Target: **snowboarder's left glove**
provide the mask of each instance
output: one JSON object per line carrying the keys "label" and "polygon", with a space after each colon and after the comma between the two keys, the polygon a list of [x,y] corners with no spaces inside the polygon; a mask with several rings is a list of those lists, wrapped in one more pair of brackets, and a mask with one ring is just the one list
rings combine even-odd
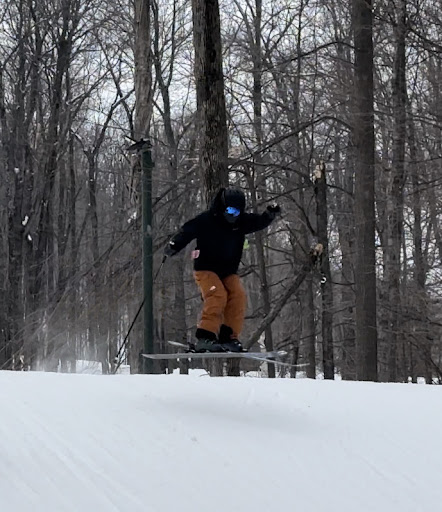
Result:
{"label": "snowboarder's left glove", "polygon": [[176,249],[174,242],[170,241],[166,246],[164,250],[164,255],[168,257],[174,256],[178,251]]}
{"label": "snowboarder's left glove", "polygon": [[281,209],[279,205],[275,203],[268,206],[267,207],[267,211],[268,213],[272,219],[272,220],[278,215],[281,213]]}

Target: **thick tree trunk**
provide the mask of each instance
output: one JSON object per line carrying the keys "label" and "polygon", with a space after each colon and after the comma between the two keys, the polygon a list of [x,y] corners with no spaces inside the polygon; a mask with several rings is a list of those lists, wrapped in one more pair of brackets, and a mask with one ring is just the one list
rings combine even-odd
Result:
{"label": "thick tree trunk", "polygon": [[356,290],[356,329],[357,351],[357,376],[359,380],[377,380],[377,350],[376,295],[375,240],[375,210],[374,183],[375,183],[373,82],[373,35],[372,0],[352,0],[355,56],[354,99],[354,112],[353,131],[356,161],[355,192],[356,250],[355,264],[358,269],[355,276]]}
{"label": "thick tree trunk", "polygon": [[211,200],[213,194],[218,191],[220,187],[228,185],[227,159],[228,153],[228,142],[222,61],[221,37],[219,7],[218,0],[192,0],[193,20],[193,33],[195,53],[195,74],[198,114],[198,128],[200,135],[200,165],[204,183],[207,203]]}
{"label": "thick tree trunk", "polygon": [[[7,235],[2,227],[8,225],[8,217],[6,209],[2,208],[0,211],[0,368],[4,368],[6,361],[6,352],[8,340],[7,297],[7,263],[8,259],[7,252],[8,252]],[[1,133],[6,135],[7,131],[6,110],[4,100],[3,73],[2,65],[0,63],[0,125]],[[3,170],[7,168],[7,139],[0,138],[0,166]],[[7,204],[7,181],[3,172],[0,175],[0,204]]]}
{"label": "thick tree trunk", "polygon": [[333,292],[331,280],[331,276],[329,256],[328,229],[327,183],[326,180],[326,165],[322,162],[316,167],[315,174],[315,191],[317,206],[316,210],[317,214],[317,236],[318,242],[323,246],[323,252],[321,256],[321,270],[323,277],[321,282],[322,326],[323,360],[324,374],[325,379],[334,379],[334,354],[333,331]]}
{"label": "thick tree trunk", "polygon": [[135,0],[135,47],[134,51],[135,65],[135,90],[136,104],[135,127],[135,138],[138,140],[142,138],[147,140],[149,136],[150,122],[152,111],[152,67],[151,44],[151,0]]}
{"label": "thick tree trunk", "polygon": [[[0,211],[0,368],[4,368],[6,361],[6,353],[8,341],[7,296],[8,291],[7,286],[7,268],[8,254],[7,234],[2,226],[7,226],[8,222],[8,216],[6,211],[3,207]],[[8,157],[8,142],[7,138],[8,128],[6,116],[5,94],[3,78],[4,72],[2,63],[0,63],[0,128],[3,136],[0,139],[0,165],[2,169],[7,169]],[[7,179],[4,173],[0,173],[0,204],[7,204]]]}
{"label": "thick tree trunk", "polygon": [[[77,242],[77,233],[76,224],[77,220],[76,209],[76,195],[77,191],[76,180],[76,174],[74,160],[74,140],[72,136],[69,141],[69,175],[68,198],[67,204],[69,205],[69,232],[70,236],[69,267],[69,278],[72,283],[77,270],[77,260],[79,248]],[[76,373],[77,348],[77,331],[76,327],[77,317],[77,301],[78,291],[76,286],[72,286],[69,296],[68,307],[68,356],[70,363],[70,372]]]}
{"label": "thick tree trunk", "polygon": [[[150,121],[153,109],[152,94],[152,65],[151,42],[151,0],[135,0],[135,17],[134,21],[135,29],[135,47],[134,51],[135,63],[135,95],[136,101],[134,131],[135,138],[138,140],[142,138],[146,140],[149,138],[150,125]],[[144,338],[142,330],[143,323],[139,320],[135,327],[134,333],[130,338],[130,346],[129,353],[131,372],[137,373],[139,369],[139,354],[143,348],[143,340]],[[141,177],[141,164],[139,162],[134,168],[134,173]],[[139,238],[134,241],[137,246],[141,248],[142,234],[141,232]],[[139,295],[139,287],[137,282],[134,291]],[[137,181],[141,190],[141,179],[140,177]],[[141,192],[138,196],[141,202]],[[140,302],[144,299],[140,296]]]}

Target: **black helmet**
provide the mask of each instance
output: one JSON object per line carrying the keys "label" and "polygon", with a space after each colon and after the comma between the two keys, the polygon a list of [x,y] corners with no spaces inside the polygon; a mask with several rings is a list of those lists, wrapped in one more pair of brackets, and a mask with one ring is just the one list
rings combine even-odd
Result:
{"label": "black helmet", "polygon": [[245,208],[245,196],[243,192],[238,188],[230,187],[225,189],[222,196],[223,204],[224,208],[228,206],[234,207],[238,209],[242,212]]}
{"label": "black helmet", "polygon": [[227,222],[231,223],[235,223],[238,218],[245,208],[245,196],[243,192],[238,188],[225,188],[222,194],[222,199],[223,215]]}

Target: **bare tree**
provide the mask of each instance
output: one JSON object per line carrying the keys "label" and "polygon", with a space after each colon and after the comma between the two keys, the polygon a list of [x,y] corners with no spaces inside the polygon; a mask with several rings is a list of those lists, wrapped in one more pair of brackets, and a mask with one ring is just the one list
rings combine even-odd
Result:
{"label": "bare tree", "polygon": [[375,253],[375,241],[374,168],[375,164],[374,153],[373,64],[373,37],[372,4],[371,0],[352,0],[355,55],[354,99],[354,118],[353,131],[355,150],[355,163],[356,167],[355,186],[356,257],[357,271],[355,275],[356,291],[356,330],[357,352],[357,375],[359,380],[377,380],[376,276]]}
{"label": "bare tree", "polygon": [[209,201],[220,187],[228,184],[227,162],[228,152],[228,144],[222,60],[220,17],[218,0],[192,0],[194,49],[195,53],[195,75],[198,116],[198,128],[200,135],[200,164],[207,202]]}

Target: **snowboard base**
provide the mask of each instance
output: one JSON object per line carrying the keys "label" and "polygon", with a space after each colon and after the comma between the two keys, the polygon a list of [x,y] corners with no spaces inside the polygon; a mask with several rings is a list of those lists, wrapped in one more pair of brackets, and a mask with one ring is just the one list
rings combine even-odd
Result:
{"label": "snowboard base", "polygon": [[186,349],[185,351],[167,354],[142,354],[143,357],[150,359],[159,360],[182,359],[233,359],[241,358],[244,359],[251,359],[266,362],[277,363],[279,359],[287,355],[287,352],[283,350],[268,352],[199,352],[194,352],[189,350],[189,345],[183,343],[172,341],[167,341],[167,343],[175,347]]}
{"label": "snowboard base", "polygon": [[197,359],[212,358],[216,359],[229,358],[249,358],[266,360],[268,359],[274,361],[276,358],[285,356],[288,353],[285,351],[276,351],[272,352],[181,352],[166,354],[142,354],[143,357],[151,359]]}
{"label": "snowboard base", "polygon": [[193,352],[189,350],[189,345],[184,343],[168,340],[167,343],[175,347],[186,349],[181,352],[166,354],[141,354],[143,357],[154,360],[191,359],[244,359],[255,360],[264,363],[278,364],[279,365],[289,367],[300,368],[308,366],[308,363],[302,364],[294,364],[282,361],[281,359],[287,355],[287,351],[283,350],[268,352]]}

